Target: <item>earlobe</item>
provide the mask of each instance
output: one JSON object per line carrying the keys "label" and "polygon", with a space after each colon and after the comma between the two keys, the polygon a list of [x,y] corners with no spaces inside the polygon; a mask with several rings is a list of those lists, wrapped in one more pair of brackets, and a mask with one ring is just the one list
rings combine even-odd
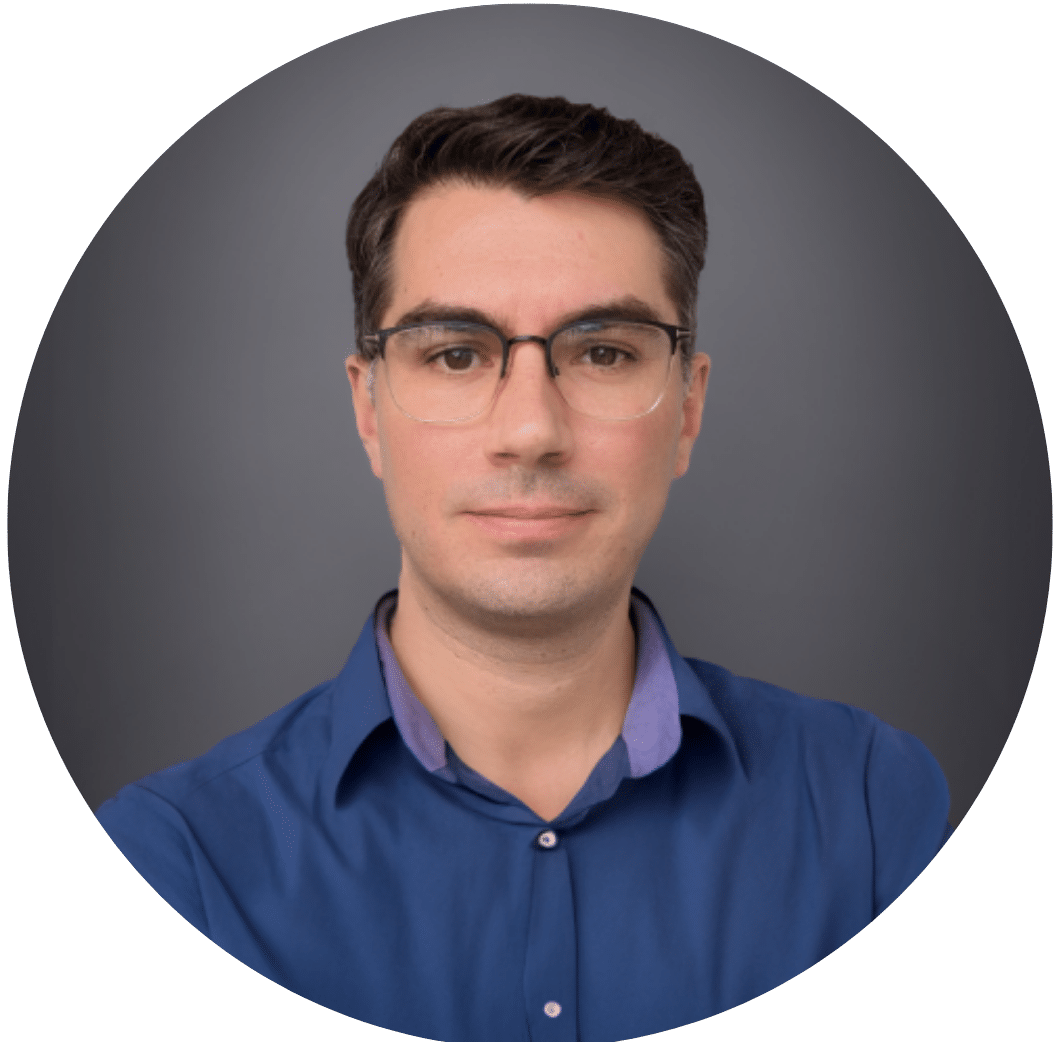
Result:
{"label": "earlobe", "polygon": [[699,434],[711,363],[709,356],[703,353],[696,353],[691,360],[691,373],[682,406],[682,424],[676,453],[675,478],[682,477],[688,470],[693,446]]}
{"label": "earlobe", "polygon": [[359,434],[374,474],[382,480],[382,473],[379,437],[373,382],[375,377],[375,363],[355,353],[346,359],[345,365],[351,388],[352,400]]}

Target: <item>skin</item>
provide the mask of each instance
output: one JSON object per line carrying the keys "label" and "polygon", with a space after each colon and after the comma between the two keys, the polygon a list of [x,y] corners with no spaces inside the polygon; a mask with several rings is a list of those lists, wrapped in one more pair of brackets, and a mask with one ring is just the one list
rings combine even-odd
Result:
{"label": "skin", "polygon": [[[628,615],[630,591],[639,560],[662,515],[671,481],[685,473],[700,425],[710,363],[706,354],[695,354],[688,385],[676,358],[664,397],[653,412],[633,420],[601,421],[571,411],[549,378],[540,344],[513,344],[509,371],[489,409],[472,420],[451,424],[419,423],[398,410],[387,387],[386,362],[379,364],[374,394],[367,387],[370,363],[356,354],[346,360],[360,438],[376,476],[381,479],[402,552],[398,606],[389,632],[401,670],[460,759],[516,796],[547,821],[561,813],[620,733],[633,688],[636,643]],[[418,319],[437,308],[475,310],[506,335],[547,335],[592,308],[618,304],[678,325],[677,311],[665,288],[663,254],[655,231],[641,212],[616,202],[568,192],[529,199],[509,189],[450,184],[434,187],[413,199],[400,224],[394,246],[391,293],[380,328]]]}

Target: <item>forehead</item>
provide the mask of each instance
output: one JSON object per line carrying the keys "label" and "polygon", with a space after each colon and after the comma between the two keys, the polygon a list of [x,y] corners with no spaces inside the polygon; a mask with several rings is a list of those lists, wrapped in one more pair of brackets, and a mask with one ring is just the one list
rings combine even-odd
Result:
{"label": "forehead", "polygon": [[528,198],[509,188],[449,184],[430,189],[415,198],[406,209],[396,235],[392,258],[392,293],[383,325],[396,324],[404,315],[428,304],[478,309],[502,324],[518,326],[522,333],[584,308],[633,297],[645,303],[662,321],[676,321],[676,313],[666,291],[663,253],[658,235],[642,212],[621,202],[571,192]]}

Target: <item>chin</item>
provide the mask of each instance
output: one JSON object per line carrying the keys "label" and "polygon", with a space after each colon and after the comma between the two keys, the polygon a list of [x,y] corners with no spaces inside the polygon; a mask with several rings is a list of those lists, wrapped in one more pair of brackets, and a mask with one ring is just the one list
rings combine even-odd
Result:
{"label": "chin", "polygon": [[464,576],[445,591],[444,598],[461,614],[475,617],[482,626],[507,628],[518,622],[522,629],[553,628],[580,620],[596,610],[607,610],[619,591],[609,579],[543,565],[542,561],[509,562],[517,566],[498,568],[486,574]]}

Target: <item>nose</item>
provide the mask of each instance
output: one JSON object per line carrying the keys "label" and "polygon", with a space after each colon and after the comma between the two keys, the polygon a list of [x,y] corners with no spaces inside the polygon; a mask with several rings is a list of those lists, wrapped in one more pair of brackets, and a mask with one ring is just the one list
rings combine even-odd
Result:
{"label": "nose", "polygon": [[522,335],[509,339],[509,353],[511,358],[512,349],[513,345],[525,342],[533,342],[542,346],[544,350],[544,358],[547,341],[545,338],[533,335]]}
{"label": "nose", "polygon": [[511,344],[507,372],[486,419],[488,430],[486,450],[495,461],[506,465],[519,464],[530,467],[545,465],[556,466],[566,461],[572,453],[573,441],[568,408],[546,368],[543,344],[533,341],[519,341]]}

